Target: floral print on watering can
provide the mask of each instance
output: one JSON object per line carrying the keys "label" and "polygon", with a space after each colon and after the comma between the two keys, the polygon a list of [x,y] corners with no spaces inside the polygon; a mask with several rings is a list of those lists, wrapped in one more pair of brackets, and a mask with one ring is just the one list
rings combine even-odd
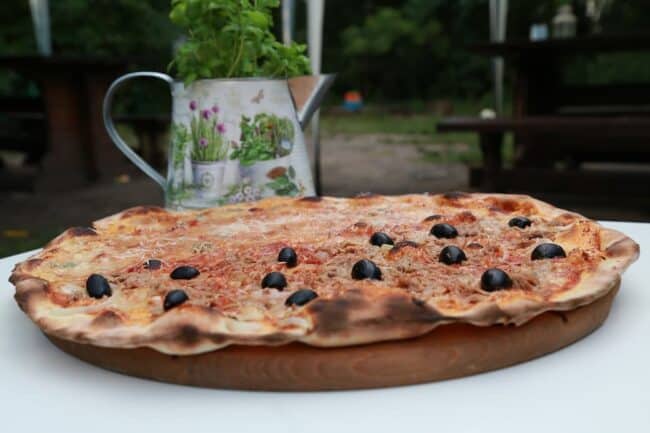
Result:
{"label": "floral print on watering can", "polygon": [[[104,106],[104,119],[108,131],[118,148],[147,174],[164,187],[166,206],[174,209],[211,207],[231,203],[245,202],[273,196],[314,196],[314,187],[302,129],[318,106],[334,77],[326,75],[293,78],[288,80],[274,79],[217,79],[197,81],[187,86],[161,73],[133,73],[122,77],[115,81],[107,93]],[[159,78],[169,82],[172,91],[173,105],[168,169],[166,179],[151,167],[123,142],[113,127],[110,111],[114,92],[126,79],[143,76]]]}

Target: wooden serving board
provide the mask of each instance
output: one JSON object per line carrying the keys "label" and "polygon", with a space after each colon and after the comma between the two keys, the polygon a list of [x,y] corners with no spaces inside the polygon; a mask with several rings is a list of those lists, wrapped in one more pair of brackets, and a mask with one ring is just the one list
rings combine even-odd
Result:
{"label": "wooden serving board", "polygon": [[89,363],[121,373],[166,382],[205,387],[252,390],[301,391],[359,389],[413,384],[460,377],[505,367],[535,358],[569,345],[598,328],[606,319],[618,288],[617,286],[609,294],[593,303],[571,311],[544,313],[522,326],[503,326],[479,327],[464,324],[442,325],[426,335],[412,339],[338,348],[318,348],[298,343],[275,347],[261,346],[233,346],[200,355],[182,356],[167,355],[149,348],[127,349],[112,349],[77,343],[48,336],[51,341],[62,350]]}

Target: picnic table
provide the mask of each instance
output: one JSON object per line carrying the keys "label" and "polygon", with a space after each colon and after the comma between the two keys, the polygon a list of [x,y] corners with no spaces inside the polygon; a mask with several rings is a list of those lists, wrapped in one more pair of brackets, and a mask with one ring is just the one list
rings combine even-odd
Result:
{"label": "picnic table", "polygon": [[118,60],[82,58],[59,56],[1,56],[0,61],[0,68],[12,70],[38,83],[41,90],[47,136],[47,148],[38,178],[36,187],[41,190],[65,190],[84,185],[90,180],[109,178],[121,172],[126,165],[120,153],[116,152],[104,129],[101,109],[104,95],[111,81],[126,70],[126,62]]}
{"label": "picnic table", "polygon": [[[474,185],[485,189],[504,188],[513,179],[513,172],[508,169],[501,169],[501,145],[503,133],[514,132],[516,150],[514,164],[523,190],[541,190],[525,182],[526,178],[536,181],[537,176],[527,175],[524,168],[535,169],[545,168],[556,176],[568,178],[576,175],[584,161],[650,162],[650,149],[647,145],[650,125],[650,82],[594,84],[567,82],[563,79],[566,66],[576,57],[608,52],[650,51],[650,34],[630,35],[603,35],[539,41],[519,40],[477,44],[469,48],[480,55],[505,58],[513,73],[513,116],[494,119],[462,118],[444,119],[437,125],[440,131],[476,131],[481,137],[485,166],[473,172]],[[582,176],[581,188],[590,187],[593,192],[603,183],[590,182],[591,173],[580,171]],[[565,161],[571,170],[563,172],[553,169],[555,161]]]}

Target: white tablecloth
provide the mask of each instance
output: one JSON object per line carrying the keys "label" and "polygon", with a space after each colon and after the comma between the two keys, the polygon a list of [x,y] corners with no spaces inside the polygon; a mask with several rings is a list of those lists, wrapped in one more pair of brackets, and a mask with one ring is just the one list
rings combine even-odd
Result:
{"label": "white tablecloth", "polygon": [[[599,330],[581,341],[560,351],[517,366],[475,376],[436,383],[379,390],[307,393],[281,393],[224,391],[165,384],[119,375],[84,363],[55,349],[17,307],[13,299],[14,288],[6,281],[14,264],[28,256],[24,254],[0,260],[0,281],[4,281],[0,298],[0,431],[61,432],[217,432],[230,433],[242,431],[277,432],[427,432],[545,432],[650,432],[650,265],[643,257],[628,270],[608,320]],[[628,223],[604,223],[628,234],[640,243],[642,252],[650,249],[650,224]]]}

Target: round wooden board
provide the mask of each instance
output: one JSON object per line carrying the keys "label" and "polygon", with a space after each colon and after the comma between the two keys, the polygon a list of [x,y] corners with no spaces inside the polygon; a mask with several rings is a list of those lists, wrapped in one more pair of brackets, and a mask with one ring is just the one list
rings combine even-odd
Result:
{"label": "round wooden board", "polygon": [[48,336],[53,343],[67,353],[95,365],[121,373],[166,382],[205,387],[254,390],[301,391],[359,389],[414,384],[465,376],[509,366],[535,358],[569,345],[599,327],[606,319],[618,287],[607,295],[591,304],[566,312],[546,312],[520,327],[510,326],[479,327],[463,324],[444,325],[423,336],[411,339],[340,348],[318,348],[298,343],[275,347],[261,346],[233,346],[200,355],[184,356],[167,355],[149,348],[127,349],[112,349],[77,343]]}

